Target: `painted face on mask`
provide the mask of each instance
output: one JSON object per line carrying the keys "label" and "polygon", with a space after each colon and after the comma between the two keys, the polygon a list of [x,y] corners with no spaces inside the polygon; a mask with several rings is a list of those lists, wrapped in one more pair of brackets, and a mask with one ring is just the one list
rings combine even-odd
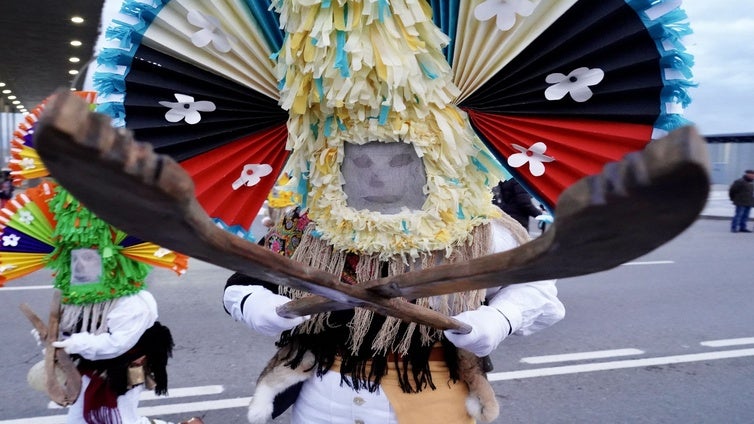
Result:
{"label": "painted face on mask", "polygon": [[345,180],[343,190],[347,196],[347,206],[359,210],[365,209],[386,214],[398,213],[404,208],[411,210],[420,210],[426,199],[423,189],[426,183],[426,174],[422,162],[412,145],[399,142],[384,143],[375,141],[361,145],[346,143],[344,147],[344,156],[341,172]]}
{"label": "painted face on mask", "polygon": [[71,284],[82,284],[98,282],[100,278],[102,270],[102,261],[101,257],[96,249],[73,249],[71,252]]}

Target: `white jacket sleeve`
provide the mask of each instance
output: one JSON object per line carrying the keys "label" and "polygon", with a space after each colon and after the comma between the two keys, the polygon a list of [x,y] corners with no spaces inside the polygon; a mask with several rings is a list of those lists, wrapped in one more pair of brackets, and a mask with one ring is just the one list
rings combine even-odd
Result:
{"label": "white jacket sleeve", "polygon": [[74,333],[69,338],[62,341],[55,342],[54,346],[63,348],[68,354],[78,354],[89,360],[95,360],[110,359],[121,355],[133,347],[144,333],[148,329],[154,324],[158,317],[156,303],[152,295],[144,290],[136,294],[118,299],[107,316],[107,331],[96,335],[88,332]]}
{"label": "white jacket sleeve", "polygon": [[224,306],[234,320],[243,322],[252,329],[268,336],[274,337],[286,330],[291,329],[307,320],[310,316],[288,318],[277,315],[276,308],[292,300],[285,296],[276,294],[259,285],[229,285],[224,291],[223,300]]}
{"label": "white jacket sleeve", "polygon": [[[503,313],[510,323],[511,329],[511,334],[528,335],[547,327],[563,319],[565,312],[564,306],[557,297],[556,280],[544,280],[533,282],[515,284],[502,288],[488,289],[488,304]],[[517,243],[511,234],[500,221],[492,221],[493,241],[493,248],[494,254],[517,247]]]}

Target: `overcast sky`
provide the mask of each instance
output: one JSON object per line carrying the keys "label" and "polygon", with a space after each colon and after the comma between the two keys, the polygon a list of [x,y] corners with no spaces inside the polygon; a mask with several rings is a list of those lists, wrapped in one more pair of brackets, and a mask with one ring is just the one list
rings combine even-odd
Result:
{"label": "overcast sky", "polygon": [[684,0],[682,6],[687,12],[694,34],[684,41],[688,50],[696,58],[693,69],[694,79],[699,85],[689,91],[693,101],[686,111],[685,117],[694,122],[702,134],[707,135],[742,133],[754,133],[754,3],[750,0]]}

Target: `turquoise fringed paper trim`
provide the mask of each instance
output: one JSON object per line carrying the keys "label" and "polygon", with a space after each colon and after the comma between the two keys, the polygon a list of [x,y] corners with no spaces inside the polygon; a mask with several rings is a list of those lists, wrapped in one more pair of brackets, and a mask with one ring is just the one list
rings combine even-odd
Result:
{"label": "turquoise fringed paper trim", "polygon": [[[661,112],[654,125],[657,130],[672,131],[691,122],[678,113],[671,113],[666,109],[665,104],[670,103],[680,104],[683,108],[687,107],[691,100],[687,89],[698,85],[691,81],[692,76],[693,56],[685,52],[685,48],[679,39],[692,33],[686,13],[681,8],[676,8],[652,20],[646,12],[652,8],[672,4],[670,0],[625,0],[628,5],[634,9],[646,27],[654,40],[661,58],[660,62],[665,70],[673,70],[684,78],[667,79],[667,74],[663,76],[664,87],[661,93]],[[674,47],[668,51],[665,46],[669,44]]]}
{"label": "turquoise fringed paper trim", "polygon": [[213,222],[220,228],[226,231],[239,237],[253,242],[257,241],[251,231],[247,231],[243,229],[240,225],[236,225],[230,226],[220,219],[218,218],[213,218]]}
{"label": "turquoise fringed paper trim", "polygon": [[[96,111],[111,116],[115,127],[125,127],[125,109],[123,103],[125,91],[125,78],[130,70],[130,66],[136,51],[146,30],[160,11],[170,0],[152,0],[148,2],[133,0],[128,0],[121,6],[120,13],[135,18],[137,22],[129,24],[121,20],[114,19],[113,24],[104,32],[107,40],[118,39],[120,48],[106,48],[98,55],[97,62],[101,67],[113,70],[108,72],[99,71],[94,73],[93,78],[94,86],[101,99],[113,99],[97,105]],[[118,71],[118,67],[125,67],[122,73]]]}

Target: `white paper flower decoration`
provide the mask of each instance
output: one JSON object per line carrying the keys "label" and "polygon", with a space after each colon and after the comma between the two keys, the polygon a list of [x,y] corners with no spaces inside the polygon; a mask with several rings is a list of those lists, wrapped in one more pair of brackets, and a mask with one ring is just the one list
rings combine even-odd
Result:
{"label": "white paper flower decoration", "polygon": [[211,43],[215,49],[225,54],[231,50],[231,41],[234,38],[220,29],[220,23],[218,19],[213,16],[203,14],[196,10],[190,10],[187,15],[188,22],[201,29],[191,35],[191,41],[196,47],[203,48]]}
{"label": "white paper flower decoration", "polygon": [[513,147],[520,152],[510,155],[507,161],[508,165],[514,168],[518,168],[528,163],[530,173],[537,178],[545,173],[545,168],[544,163],[556,160],[552,157],[544,154],[547,148],[544,142],[538,142],[533,144],[529,149],[516,144],[512,144]]}
{"label": "white paper flower decoration", "polygon": [[214,103],[210,101],[194,101],[194,97],[182,94],[174,93],[177,102],[159,101],[160,105],[170,108],[165,115],[165,119],[170,122],[178,122],[184,119],[189,124],[195,124],[201,121],[201,112],[213,112],[216,108]]}
{"label": "white paper flower decoration", "polygon": [[17,246],[20,239],[19,235],[14,234],[10,234],[8,235],[4,235],[2,238],[3,242],[3,246],[8,246],[15,247]]}
{"label": "white paper flower decoration", "polygon": [[33,169],[36,168],[36,164],[34,160],[35,159],[30,158],[26,157],[28,158],[23,158],[20,162],[21,167],[25,170]]}
{"label": "white paper flower decoration", "polygon": [[477,20],[486,21],[497,16],[496,25],[500,31],[506,31],[512,28],[516,22],[516,15],[524,16],[530,16],[536,7],[536,3],[529,0],[486,0],[474,9],[474,15]]}
{"label": "white paper flower decoration", "polygon": [[590,99],[593,94],[589,87],[600,83],[604,77],[604,71],[598,68],[591,69],[586,67],[581,67],[572,71],[567,75],[560,73],[555,73],[549,74],[546,78],[547,83],[553,84],[545,90],[545,97],[549,100],[561,100],[566,94],[570,94],[573,100],[577,102],[584,102]]}
{"label": "white paper flower decoration", "polygon": [[19,213],[19,221],[27,225],[29,225],[34,221],[34,217],[32,213],[30,211],[26,210],[21,210]]}
{"label": "white paper flower decoration", "polygon": [[5,271],[10,271],[17,268],[17,266],[9,264],[3,264],[5,265],[0,265],[0,275],[4,274],[7,272]]}
{"label": "white paper flower decoration", "polygon": [[233,190],[236,190],[245,185],[250,187],[259,183],[262,177],[269,175],[273,169],[269,164],[246,164],[243,169],[239,178],[232,183]]}
{"label": "white paper flower decoration", "polygon": [[168,249],[161,247],[160,246],[152,255],[158,258],[161,258],[168,254],[172,253],[172,251]]}

